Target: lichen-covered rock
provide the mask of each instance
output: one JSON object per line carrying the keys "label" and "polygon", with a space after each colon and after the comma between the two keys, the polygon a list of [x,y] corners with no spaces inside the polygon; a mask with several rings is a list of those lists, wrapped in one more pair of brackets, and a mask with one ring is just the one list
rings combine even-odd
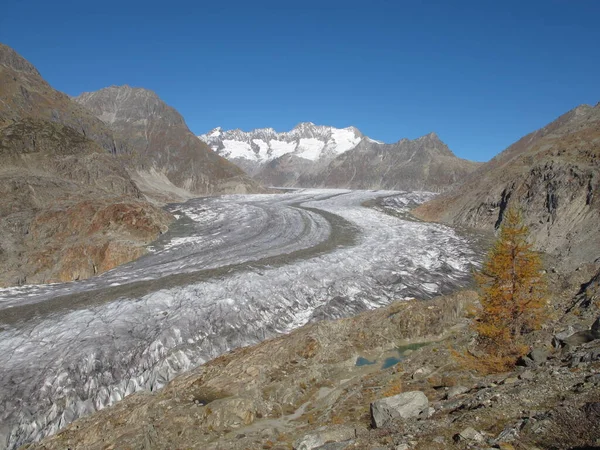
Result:
{"label": "lichen-covered rock", "polygon": [[371,405],[371,413],[372,423],[375,428],[380,428],[386,426],[393,420],[399,418],[406,419],[419,417],[421,415],[428,414],[429,402],[424,393],[420,391],[412,391],[375,401]]}
{"label": "lichen-covered rock", "polygon": [[459,386],[456,386],[450,387],[447,393],[447,399],[451,399],[458,396],[463,394],[469,391],[470,389],[464,386],[457,385]]}
{"label": "lichen-covered rock", "polygon": [[[339,443],[352,440],[356,437],[356,432],[353,427],[343,426],[323,428],[310,434],[306,435],[294,442],[293,446],[294,450],[311,450],[321,448],[328,443]],[[344,448],[343,446],[339,448]]]}
{"label": "lichen-covered rock", "polygon": [[480,443],[484,442],[485,438],[480,432],[471,427],[468,427],[464,429],[454,437],[454,441],[471,441]]}

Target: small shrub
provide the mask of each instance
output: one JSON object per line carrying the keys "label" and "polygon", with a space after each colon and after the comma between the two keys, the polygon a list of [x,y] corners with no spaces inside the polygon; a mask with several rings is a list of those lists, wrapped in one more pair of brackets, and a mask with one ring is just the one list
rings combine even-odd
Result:
{"label": "small shrub", "polygon": [[401,380],[396,380],[383,391],[382,396],[385,397],[390,397],[402,393],[402,387]]}
{"label": "small shrub", "polygon": [[344,418],[338,415],[333,415],[329,423],[337,425],[345,423]]}

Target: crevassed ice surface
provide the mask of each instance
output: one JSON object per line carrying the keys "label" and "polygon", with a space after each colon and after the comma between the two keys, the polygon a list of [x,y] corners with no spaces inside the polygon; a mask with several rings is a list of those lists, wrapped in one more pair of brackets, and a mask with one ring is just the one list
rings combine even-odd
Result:
{"label": "crevassed ice surface", "polygon": [[279,195],[238,195],[199,199],[169,208],[179,219],[143,258],[88,281],[41,286],[30,286],[0,290],[0,378],[0,448],[15,448],[53,433],[75,419],[109,405],[138,390],[160,388],[179,373],[215,357],[235,347],[252,344],[317,319],[342,317],[386,304],[395,299],[413,297],[426,298],[458,287],[468,281],[471,265],[479,259],[467,239],[444,226],[402,220],[361,204],[383,196],[382,208],[400,212],[429,198],[433,194],[332,190],[303,190]]}

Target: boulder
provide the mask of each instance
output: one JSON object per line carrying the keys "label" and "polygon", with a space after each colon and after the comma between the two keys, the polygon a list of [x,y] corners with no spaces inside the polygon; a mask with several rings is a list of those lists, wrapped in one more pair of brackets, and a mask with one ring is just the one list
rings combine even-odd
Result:
{"label": "boulder", "polygon": [[494,441],[498,444],[501,443],[507,443],[517,441],[520,435],[521,431],[527,422],[522,419],[515,423],[507,425]]}
{"label": "boulder", "polygon": [[525,371],[520,374],[519,374],[518,378],[522,380],[533,380],[535,377],[535,375],[533,371],[529,370],[525,370]]}
{"label": "boulder", "polygon": [[454,386],[450,388],[448,390],[446,398],[450,399],[463,394],[469,391],[470,389],[464,386]]}
{"label": "boulder", "polygon": [[346,426],[338,426],[336,427],[323,427],[310,434],[304,436],[295,441],[293,445],[293,450],[309,450],[325,448],[326,449],[340,449],[345,448],[344,446],[324,447],[326,445],[334,443],[340,444],[349,445],[351,440],[356,437],[356,432],[355,428]]}
{"label": "boulder", "polygon": [[432,373],[432,369],[431,369],[427,367],[422,367],[418,369],[412,374],[412,379],[417,380],[425,379],[426,378]]}
{"label": "boulder", "polygon": [[462,441],[472,441],[481,443],[484,442],[485,438],[480,432],[471,427],[467,427],[459,433],[454,436],[454,440],[457,442]]}
{"label": "boulder", "polygon": [[545,349],[541,348],[535,348],[531,350],[527,356],[536,364],[540,364],[544,362],[548,359],[548,353]]}
{"label": "boulder", "polygon": [[373,427],[380,428],[385,426],[394,419],[400,418],[404,419],[413,418],[423,415],[427,415],[429,410],[429,401],[423,392],[419,391],[409,391],[401,394],[375,401],[370,406]]}
{"label": "boulder", "polygon": [[587,382],[600,385],[600,373],[596,373],[598,374],[593,374],[587,377],[585,380]]}
{"label": "boulder", "polygon": [[517,361],[516,365],[522,367],[532,368],[536,367],[536,364],[530,357],[526,356],[521,356]]}
{"label": "boulder", "polygon": [[553,345],[557,348],[567,345],[573,347],[589,342],[596,339],[600,338],[600,318],[598,318],[592,325],[591,329],[587,329],[580,324],[570,325],[564,330],[554,335],[553,340]]}
{"label": "boulder", "polygon": [[568,337],[562,342],[572,348],[592,341],[596,339],[596,338],[592,331],[584,330],[586,331],[579,331]]}
{"label": "boulder", "polygon": [[577,332],[570,324],[566,329],[562,331],[555,334],[553,338],[553,342],[554,346],[558,348],[559,347],[564,343],[565,339],[566,339],[571,336]]}

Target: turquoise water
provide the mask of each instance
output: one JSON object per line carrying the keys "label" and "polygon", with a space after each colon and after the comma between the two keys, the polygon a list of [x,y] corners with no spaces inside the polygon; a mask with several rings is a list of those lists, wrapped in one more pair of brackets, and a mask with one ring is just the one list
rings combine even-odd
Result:
{"label": "turquoise water", "polygon": [[372,365],[376,363],[376,361],[370,361],[363,357],[358,357],[356,363],[354,364],[358,367],[368,365]]}
{"label": "turquoise water", "polygon": [[402,356],[398,356],[400,357],[389,357],[385,359],[381,367],[381,369],[386,369],[393,366],[402,361]]}
{"label": "turquoise water", "polygon": [[[402,361],[406,357],[402,354],[408,350],[414,351],[422,347],[430,344],[430,342],[425,342],[421,343],[414,343],[402,346],[397,347],[396,350],[398,352],[398,356],[394,356],[388,357],[384,360],[381,366],[381,370],[389,368],[397,364]],[[371,361],[361,356],[357,358],[355,365],[357,367],[376,364],[379,361],[375,360]]]}

